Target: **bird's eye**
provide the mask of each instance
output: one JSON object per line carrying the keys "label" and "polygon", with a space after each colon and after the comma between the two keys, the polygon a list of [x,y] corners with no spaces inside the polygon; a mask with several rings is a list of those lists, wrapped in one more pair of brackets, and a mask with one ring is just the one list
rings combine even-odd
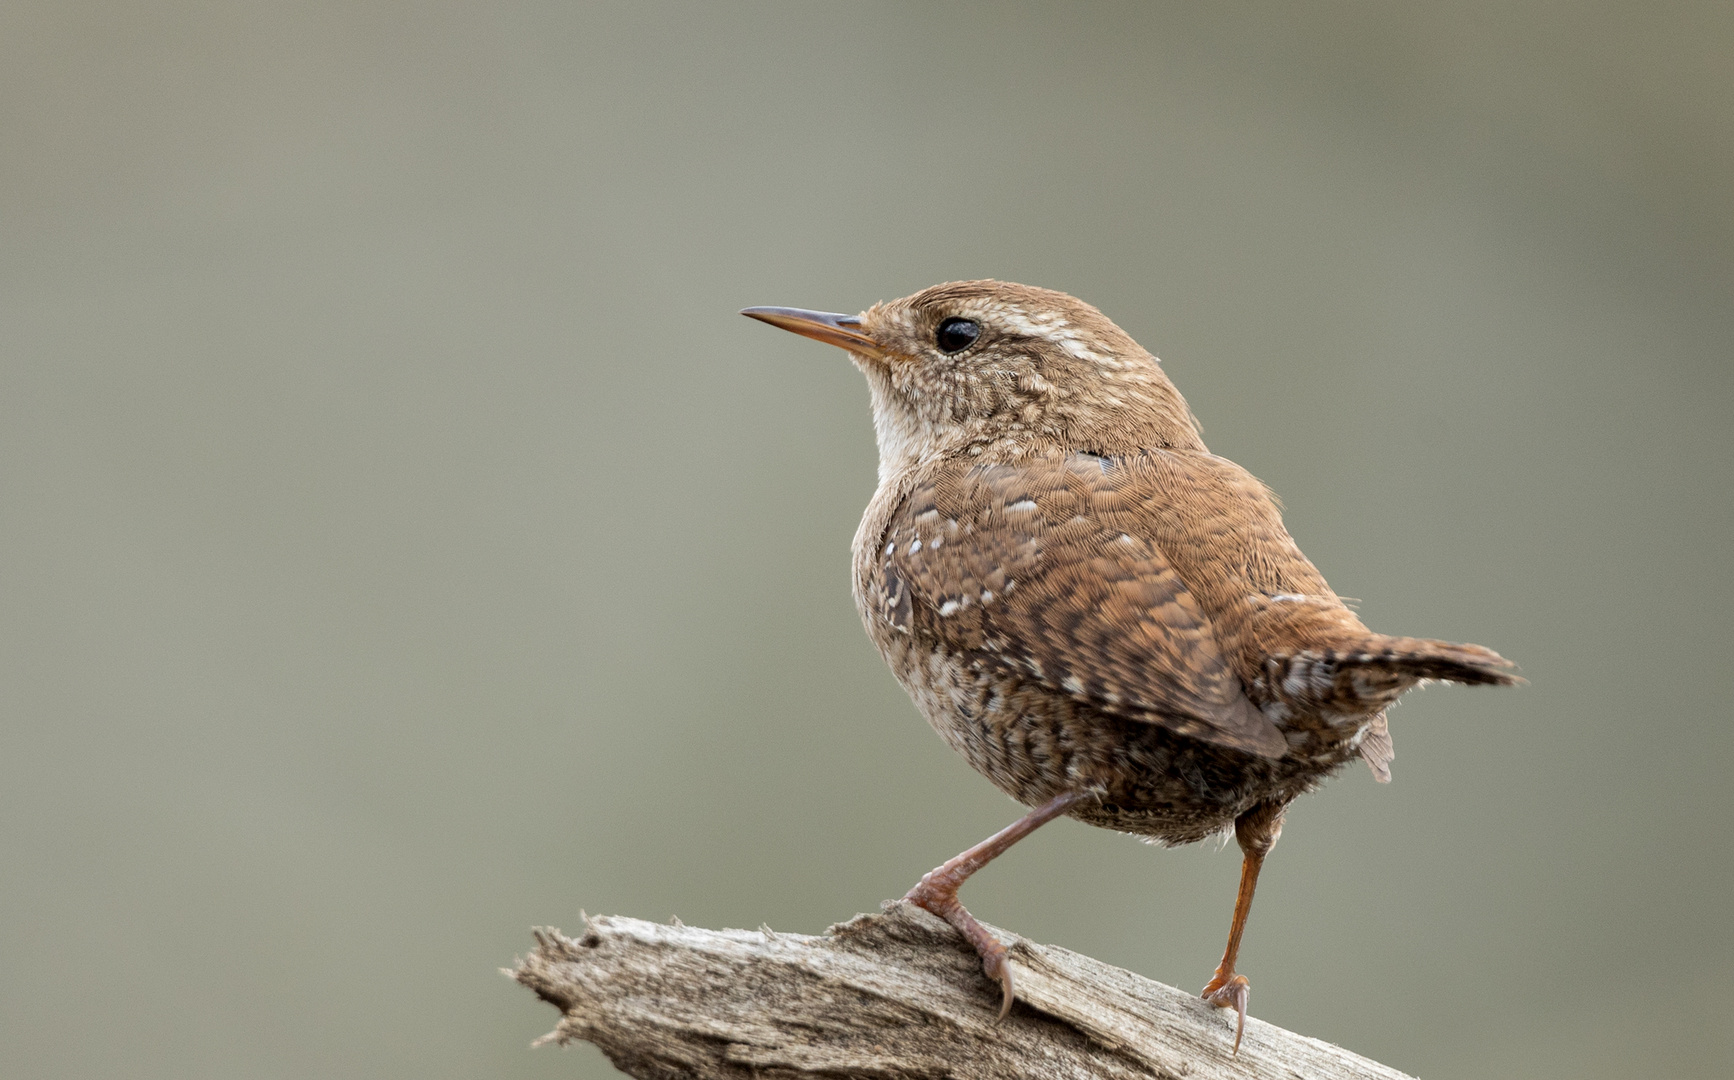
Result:
{"label": "bird's eye", "polygon": [[938,327],[935,338],[937,346],[943,353],[955,353],[967,347],[976,341],[980,333],[980,326],[975,321],[954,317],[944,320]]}

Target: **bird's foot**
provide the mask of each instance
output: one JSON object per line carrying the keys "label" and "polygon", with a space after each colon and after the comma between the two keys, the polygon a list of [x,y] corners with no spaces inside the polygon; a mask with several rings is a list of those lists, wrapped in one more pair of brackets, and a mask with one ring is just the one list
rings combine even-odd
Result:
{"label": "bird's foot", "polygon": [[1003,993],[998,1019],[1003,1020],[1009,1013],[1014,997],[1014,980],[1012,964],[1006,947],[980,924],[963,906],[957,896],[957,884],[947,881],[939,870],[927,875],[903,899],[944,919],[960,932],[981,957],[983,970],[988,977],[1001,985]]}
{"label": "bird's foot", "polygon": [[1250,983],[1246,976],[1219,971],[1201,992],[1201,997],[1207,1002],[1217,1007],[1236,1009],[1238,1018],[1234,1047],[1230,1054],[1237,1054],[1244,1030],[1250,993]]}
{"label": "bird's foot", "polygon": [[1006,947],[969,914],[957,898],[958,889],[970,876],[1042,824],[1065,813],[1079,801],[1093,796],[1089,793],[1069,791],[1055,796],[998,833],[955,857],[926,874],[904,899],[946,920],[965,937],[980,955],[985,973],[1002,986],[1003,996],[999,1017],[1002,1021],[1009,1012],[1015,995],[1012,966]]}

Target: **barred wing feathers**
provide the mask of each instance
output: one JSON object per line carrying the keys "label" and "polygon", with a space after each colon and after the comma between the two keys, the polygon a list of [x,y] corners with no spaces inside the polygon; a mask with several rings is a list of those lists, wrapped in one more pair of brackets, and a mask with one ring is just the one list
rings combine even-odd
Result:
{"label": "barred wing feathers", "polygon": [[1163,553],[1135,525],[1141,495],[1114,477],[1116,462],[1087,453],[1009,464],[944,463],[933,467],[891,516],[877,552],[877,614],[897,630],[936,640],[947,650],[1007,668],[1109,714],[1161,725],[1177,733],[1268,757],[1281,757],[1288,747],[1280,731],[1253,706],[1220,648],[1210,621]]}

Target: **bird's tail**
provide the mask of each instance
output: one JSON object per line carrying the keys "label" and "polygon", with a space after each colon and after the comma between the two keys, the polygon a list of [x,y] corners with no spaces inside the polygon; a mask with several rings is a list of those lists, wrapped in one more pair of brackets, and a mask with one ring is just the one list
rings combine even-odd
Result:
{"label": "bird's tail", "polygon": [[1300,705],[1328,708],[1348,713],[1363,713],[1384,708],[1407,690],[1428,679],[1474,685],[1512,685],[1524,681],[1515,674],[1513,663],[1483,646],[1417,638],[1369,634],[1334,648],[1312,649],[1269,659],[1266,676],[1277,695]]}
{"label": "bird's tail", "polygon": [[1492,650],[1478,645],[1454,643],[1430,639],[1372,635],[1362,648],[1342,658],[1346,667],[1384,670],[1421,680],[1449,681],[1470,685],[1512,685],[1523,681],[1514,672],[1515,665]]}

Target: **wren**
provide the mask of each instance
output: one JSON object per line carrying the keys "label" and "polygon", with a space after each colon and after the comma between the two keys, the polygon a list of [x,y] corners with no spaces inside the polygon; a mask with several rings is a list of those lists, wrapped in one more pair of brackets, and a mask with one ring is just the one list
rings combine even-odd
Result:
{"label": "wren", "polygon": [[1280,834],[1287,806],[1357,756],[1384,782],[1394,753],[1385,711],[1401,694],[1426,680],[1503,685],[1519,682],[1509,661],[1481,646],[1372,633],[1335,593],[1285,530],[1274,495],[1248,472],[1205,448],[1197,421],[1158,361],[1093,306],[1063,293],[996,280],[945,283],[852,316],[786,308],[748,308],[742,314],[847,350],[868,381],[879,454],[878,485],[853,542],[854,598],[871,640],[936,732],[1001,790],[1032,810],[1015,824],[926,874],[905,898],[947,920],[975,947],[1008,1012],[1016,990],[1007,950],[958,902],[958,888],[971,874],[1045,822],[1062,815],[1173,846],[1232,831],[1245,857],[1226,950],[1202,996],[1237,1013],[1235,1051],[1243,1033],[1250,985],[1235,964],[1261,865]]}

